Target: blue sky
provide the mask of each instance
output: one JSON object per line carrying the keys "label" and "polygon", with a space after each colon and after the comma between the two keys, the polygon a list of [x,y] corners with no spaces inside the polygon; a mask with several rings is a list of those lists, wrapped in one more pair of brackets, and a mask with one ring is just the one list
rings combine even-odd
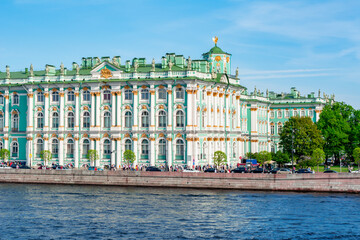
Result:
{"label": "blue sky", "polygon": [[43,69],[46,64],[53,64],[59,67],[62,61],[69,68],[73,61],[80,62],[82,56],[108,56],[121,55],[122,63],[135,57],[145,57],[150,61],[154,57],[158,62],[166,52],[172,52],[196,59],[213,46],[212,37],[219,36],[218,45],[225,51],[232,53],[232,71],[239,67],[241,84],[252,90],[255,86],[263,91],[289,92],[291,87],[297,87],[301,94],[316,92],[320,89],[329,94],[334,93],[337,101],[343,101],[360,109],[360,96],[358,92],[360,88],[360,1],[321,1],[250,1],[234,0],[214,1],[210,0],[202,1],[185,0],[179,1],[99,0],[1,0],[0,5],[1,12],[0,17],[0,71],[5,71],[5,65],[10,65],[11,70],[21,70],[33,63],[35,69]]}

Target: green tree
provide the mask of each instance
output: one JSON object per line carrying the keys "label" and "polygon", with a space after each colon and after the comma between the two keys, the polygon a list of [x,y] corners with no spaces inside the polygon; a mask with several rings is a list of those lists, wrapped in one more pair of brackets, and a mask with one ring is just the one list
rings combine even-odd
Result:
{"label": "green tree", "polygon": [[52,153],[48,150],[43,150],[40,152],[40,156],[43,161],[44,161],[44,165],[47,166],[47,164],[51,161],[52,157]]}
{"label": "green tree", "polygon": [[360,170],[360,148],[358,147],[356,148],[355,148],[352,155],[353,155],[355,163],[358,164],[358,170]]}
{"label": "green tree", "polygon": [[127,164],[128,165],[132,164],[135,160],[136,158],[135,153],[131,150],[126,150],[123,155],[124,159]]}
{"label": "green tree", "polygon": [[1,149],[0,152],[0,157],[4,162],[8,161],[8,160],[10,157],[10,151],[7,149]]}
{"label": "green tree", "polygon": [[313,161],[311,157],[305,156],[301,156],[298,160],[298,167],[301,168],[313,167],[315,166],[315,162]]}
{"label": "green tree", "polygon": [[216,166],[217,167],[227,163],[227,156],[224,152],[220,151],[216,151],[214,154],[213,161],[214,159],[214,163]]}
{"label": "green tree", "polygon": [[296,161],[300,156],[311,156],[312,152],[317,148],[322,148],[323,144],[323,139],[320,131],[314,123],[309,117],[296,117],[292,117],[285,123],[281,133],[280,134],[280,144],[284,152],[291,156],[293,148],[294,150],[294,157]]}
{"label": "green tree", "polygon": [[281,152],[283,151],[277,151],[274,155],[272,159],[277,162],[280,166],[285,166],[283,165],[290,162],[290,160],[289,155],[286,153]]}
{"label": "green tree", "polygon": [[90,165],[93,165],[94,166],[96,161],[100,158],[99,157],[97,150],[88,150],[87,158],[90,160]]}
{"label": "green tree", "polygon": [[319,173],[319,166],[322,162],[323,164],[325,159],[325,154],[323,150],[319,148],[318,148],[313,151],[312,157],[311,157],[315,164],[316,166],[317,164],[317,170]]}
{"label": "green tree", "polygon": [[272,156],[270,152],[266,151],[262,151],[258,153],[257,157],[257,161],[263,166],[265,162],[270,161],[272,158]]}
{"label": "green tree", "polygon": [[[340,158],[340,152],[345,151],[350,142],[349,138],[351,131],[350,119],[354,116],[354,110],[351,106],[346,104],[342,102],[337,102],[332,105],[328,104],[325,106],[320,115],[320,119],[317,123],[318,128],[320,129],[322,134],[324,138],[324,151],[326,155],[326,158],[333,156],[335,156],[335,160],[338,162]],[[352,151],[348,154],[352,155]],[[350,145],[349,148],[353,149]]]}

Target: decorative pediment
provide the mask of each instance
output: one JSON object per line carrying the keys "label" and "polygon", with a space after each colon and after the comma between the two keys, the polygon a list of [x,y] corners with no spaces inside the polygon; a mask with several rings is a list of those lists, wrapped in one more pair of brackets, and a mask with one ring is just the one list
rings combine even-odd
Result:
{"label": "decorative pediment", "polygon": [[110,63],[105,61],[106,62],[103,62],[97,66],[90,72],[92,76],[92,78],[99,79],[108,79],[113,77],[122,72],[118,67]]}

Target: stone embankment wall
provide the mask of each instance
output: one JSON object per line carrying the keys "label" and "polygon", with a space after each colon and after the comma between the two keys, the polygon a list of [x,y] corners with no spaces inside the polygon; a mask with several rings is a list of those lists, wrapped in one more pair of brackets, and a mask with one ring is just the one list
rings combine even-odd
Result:
{"label": "stone embankment wall", "polygon": [[0,183],[58,184],[97,185],[126,186],[151,187],[166,187],[220,189],[255,190],[278,191],[302,191],[325,192],[343,192],[360,193],[360,174],[341,173],[327,174],[320,173],[314,174],[277,174],[275,175],[269,174],[205,173],[162,172],[135,172],[109,171],[99,172],[80,170],[37,170],[7,169],[0,169]]}

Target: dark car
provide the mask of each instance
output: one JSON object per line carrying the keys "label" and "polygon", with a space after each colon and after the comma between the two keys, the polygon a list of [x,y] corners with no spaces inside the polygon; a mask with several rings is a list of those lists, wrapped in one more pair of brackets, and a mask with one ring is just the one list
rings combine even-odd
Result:
{"label": "dark car", "polygon": [[31,167],[25,165],[21,165],[20,164],[19,169],[31,169]]}
{"label": "dark car", "polygon": [[296,173],[302,174],[305,173],[312,173],[312,171],[310,171],[307,169],[300,169],[295,172]]}
{"label": "dark car", "polygon": [[160,172],[163,171],[159,168],[155,166],[150,166],[146,168],[146,171],[158,171]]}
{"label": "dark car", "polygon": [[203,171],[206,172],[213,172],[211,173],[215,172],[215,168],[209,168]]}
{"label": "dark car", "polygon": [[266,169],[261,168],[257,168],[250,171],[252,173],[268,173],[270,172]]}
{"label": "dark car", "polygon": [[270,173],[273,174],[277,174],[277,173],[280,168],[274,168],[270,170]]}
{"label": "dark car", "polygon": [[333,170],[326,170],[322,173],[337,173],[337,171]]}
{"label": "dark car", "polygon": [[230,171],[233,173],[247,173],[247,168],[245,167],[238,167],[232,170]]}

